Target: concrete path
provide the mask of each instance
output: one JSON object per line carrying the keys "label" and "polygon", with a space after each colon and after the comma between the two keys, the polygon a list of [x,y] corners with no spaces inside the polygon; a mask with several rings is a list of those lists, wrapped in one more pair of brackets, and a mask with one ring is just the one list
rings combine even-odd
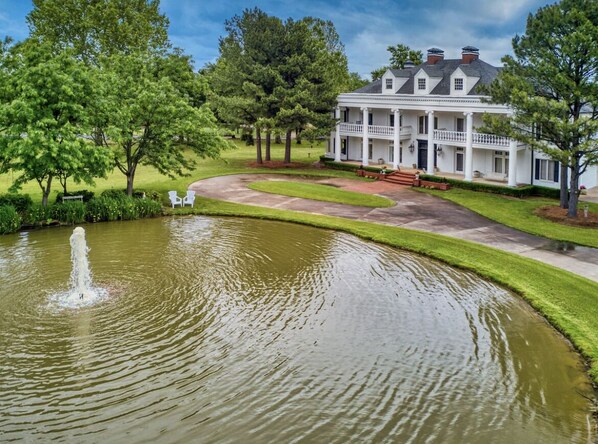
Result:
{"label": "concrete path", "polygon": [[[203,196],[238,203],[334,216],[383,224],[436,233],[456,238],[468,240],[537,260],[570,271],[598,282],[598,248],[563,246],[558,242],[521,232],[492,221],[456,204],[427,194],[414,191],[409,188],[385,182],[362,182],[341,178],[303,179],[296,176],[287,176],[275,174],[240,174],[242,175],[223,176],[202,180],[191,184],[190,189]],[[333,186],[344,189],[381,195],[397,202],[396,206],[388,208],[369,208],[309,200],[259,192],[246,188],[249,183],[260,180],[280,180],[305,181]]]}

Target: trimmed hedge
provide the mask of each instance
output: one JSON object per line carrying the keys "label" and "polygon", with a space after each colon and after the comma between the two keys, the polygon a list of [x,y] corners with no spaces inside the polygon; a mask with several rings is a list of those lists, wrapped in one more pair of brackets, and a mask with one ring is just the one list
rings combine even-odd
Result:
{"label": "trimmed hedge", "polygon": [[[340,162],[330,161],[326,156],[320,156],[320,162],[328,168],[332,169],[348,171],[355,171],[359,169],[362,169],[366,171],[379,173],[384,169],[379,167],[365,166],[361,166],[359,165]],[[388,168],[384,168],[385,172],[390,172],[395,171]]]}
{"label": "trimmed hedge", "polygon": [[22,221],[21,217],[18,213],[14,206],[10,205],[0,205],[0,234],[6,234],[13,233],[19,230]]}
{"label": "trimmed hedge", "polygon": [[466,189],[471,191],[484,192],[521,198],[536,196],[559,199],[561,190],[533,185],[527,185],[515,188],[476,182],[468,182],[460,180],[452,179],[440,176],[420,174],[420,179],[432,182],[443,183],[447,183],[456,188]]}
{"label": "trimmed hedge", "polygon": [[10,193],[0,195],[0,206],[11,206],[20,214],[26,213],[33,203],[31,198],[28,194],[23,195],[19,194]]}

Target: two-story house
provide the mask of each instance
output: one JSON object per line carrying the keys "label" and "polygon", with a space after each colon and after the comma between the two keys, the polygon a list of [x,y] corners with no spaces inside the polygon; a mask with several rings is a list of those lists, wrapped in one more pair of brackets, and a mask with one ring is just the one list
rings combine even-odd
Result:
{"label": "two-story house", "polygon": [[[559,187],[559,165],[542,154],[531,150],[526,146],[508,138],[483,133],[475,130],[483,125],[482,117],[485,112],[507,114],[512,111],[506,106],[484,103],[479,86],[490,84],[496,77],[500,69],[481,60],[477,47],[465,46],[459,59],[445,59],[443,49],[429,48],[426,62],[416,66],[408,62],[404,69],[390,69],[379,79],[353,92],[339,95],[336,111],[337,125],[331,136],[327,155],[337,161],[348,160],[360,161],[363,165],[384,163],[396,169],[400,166],[422,170],[430,174],[451,173],[469,181],[478,176],[506,182],[510,186],[525,183],[554,187]],[[592,168],[584,174],[580,183],[589,188],[598,185],[598,168]]]}

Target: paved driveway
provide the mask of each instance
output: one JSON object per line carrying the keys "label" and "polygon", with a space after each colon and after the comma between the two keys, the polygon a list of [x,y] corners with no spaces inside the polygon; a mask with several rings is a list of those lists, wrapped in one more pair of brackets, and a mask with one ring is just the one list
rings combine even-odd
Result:
{"label": "paved driveway", "polygon": [[[589,278],[598,282],[598,249],[583,247],[572,248],[549,240],[513,229],[487,219],[465,208],[431,195],[414,191],[408,187],[382,182],[360,182],[349,179],[337,178],[306,179],[276,174],[240,174],[242,175],[223,176],[202,180],[191,184],[190,189],[203,196],[233,202],[259,206],[314,213],[385,224],[435,233],[471,241],[538,260]],[[299,180],[339,187],[343,189],[377,194],[396,201],[398,205],[388,208],[370,208],[323,202],[259,192],[247,188],[248,183],[260,180]]]}

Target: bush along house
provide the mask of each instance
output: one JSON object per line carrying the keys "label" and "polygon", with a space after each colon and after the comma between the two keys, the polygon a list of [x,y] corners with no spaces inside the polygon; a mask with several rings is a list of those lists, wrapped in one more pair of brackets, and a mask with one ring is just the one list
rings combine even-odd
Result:
{"label": "bush along house", "polygon": [[[529,184],[559,188],[559,164],[540,152],[533,151],[523,144],[508,138],[480,132],[475,129],[483,126],[482,117],[484,113],[498,113],[507,114],[512,111],[506,106],[485,103],[479,86],[490,84],[496,77],[500,69],[481,60],[478,48],[465,46],[459,59],[445,59],[443,49],[429,48],[426,62],[419,65],[407,62],[404,69],[390,69],[379,79],[353,92],[340,94],[336,111],[337,126],[331,135],[326,156],[337,161],[356,161],[365,166],[373,164],[386,164],[395,169],[401,167],[417,169],[431,175],[444,173],[470,182],[476,177],[501,182],[506,185]],[[598,166],[589,168],[579,182],[588,188],[598,186]]]}

